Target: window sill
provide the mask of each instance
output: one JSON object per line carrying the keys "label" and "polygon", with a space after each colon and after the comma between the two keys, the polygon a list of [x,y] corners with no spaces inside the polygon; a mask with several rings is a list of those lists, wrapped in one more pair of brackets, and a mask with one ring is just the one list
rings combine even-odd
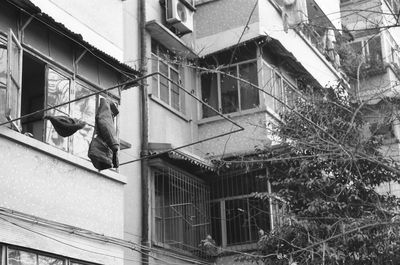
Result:
{"label": "window sill", "polygon": [[[257,107],[259,108],[255,108],[243,111],[230,113],[224,114],[226,116],[230,118],[232,118],[249,115],[256,114],[256,113],[269,112],[266,107]],[[218,116],[209,117],[200,119],[197,123],[199,124],[199,125],[216,121],[223,120],[223,119],[221,116],[217,115]]]}
{"label": "window sill", "polygon": [[174,109],[169,105],[161,100],[157,97],[156,97],[151,94],[149,94],[149,97],[156,103],[160,105],[168,110],[180,118],[187,122],[191,122],[192,120],[182,113]]}
{"label": "window sill", "polygon": [[107,178],[121,183],[126,184],[127,180],[125,176],[115,172],[111,170],[105,170],[100,172],[94,168],[90,161],[88,161],[68,153],[50,145],[25,135],[12,130],[6,127],[2,127],[4,128],[0,128],[0,137],[6,138],[19,144],[32,148],[45,154],[56,158],[79,167],[97,174]]}

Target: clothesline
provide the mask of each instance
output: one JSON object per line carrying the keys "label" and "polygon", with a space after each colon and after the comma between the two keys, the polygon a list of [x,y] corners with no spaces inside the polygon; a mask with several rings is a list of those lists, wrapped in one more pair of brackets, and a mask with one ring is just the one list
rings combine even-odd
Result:
{"label": "clothesline", "polygon": [[136,162],[144,159],[148,159],[156,157],[174,151],[181,149],[204,142],[208,141],[225,136],[245,130],[243,127],[219,111],[212,107],[201,99],[197,97],[194,93],[188,91],[178,83],[171,79],[167,76],[157,71],[157,74],[166,79],[173,84],[190,96],[213,111],[219,116],[238,127],[237,129],[224,133],[220,134],[193,142],[174,148],[169,149],[155,154],[146,155],[140,158],[120,163],[120,166]]}
{"label": "clothesline", "polygon": [[12,123],[19,120],[33,116],[37,114],[57,108],[74,102],[94,96],[120,87],[138,83],[138,82],[154,75],[159,75],[167,80],[176,86],[190,96],[213,111],[219,116],[231,123],[238,128],[225,133],[220,134],[193,142],[163,151],[156,154],[146,155],[137,159],[132,160],[124,162],[119,164],[120,166],[128,164],[142,160],[151,158],[174,151],[197,144],[239,132],[244,130],[244,127],[243,127],[219,111],[212,107],[201,99],[197,97],[194,93],[188,91],[183,87],[179,84],[165,75],[159,72],[153,72],[153,73],[113,86],[106,89],[100,90],[84,96],[65,102],[36,111],[22,116],[14,119],[10,119],[6,122],[0,123],[0,127],[7,124]]}
{"label": "clothesline", "polygon": [[152,76],[158,73],[159,72],[155,72],[126,82],[117,85],[101,90],[97,91],[81,97],[64,102],[59,104],[42,109],[27,114],[19,117],[17,118],[11,119],[2,123],[0,123],[0,127],[7,124],[26,118],[36,115],[40,113],[54,109],[68,104],[88,98],[102,93],[107,92],[120,87],[129,85],[134,84],[142,80]]}

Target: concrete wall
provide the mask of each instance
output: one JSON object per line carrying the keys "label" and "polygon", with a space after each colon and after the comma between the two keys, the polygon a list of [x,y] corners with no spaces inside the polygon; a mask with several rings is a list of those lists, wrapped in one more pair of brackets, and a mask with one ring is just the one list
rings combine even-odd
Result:
{"label": "concrete wall", "polygon": [[[1,200],[0,207],[6,208],[60,223],[85,229],[108,236],[123,238],[123,191],[125,178],[118,174],[109,170],[101,174],[96,172],[90,162],[66,153],[58,149],[24,135],[15,132],[7,128],[1,128],[0,135],[0,165],[2,169],[0,175],[0,194]],[[33,236],[21,237],[19,232],[0,225],[0,242],[7,242],[22,246],[64,255],[63,249],[49,248],[49,241],[42,238],[36,242]],[[117,254],[121,256],[122,250],[118,248]],[[88,259],[83,259],[87,261],[95,261]],[[67,240],[72,240],[72,236]],[[112,250],[115,246],[108,249]]]}
{"label": "concrete wall", "polygon": [[[245,128],[246,130],[236,133],[199,144],[202,153],[210,156],[227,155],[225,156],[255,152],[255,147],[272,142],[268,139],[268,132],[265,128],[266,123],[271,119],[265,112],[261,112],[257,113],[255,112],[251,114],[231,118],[233,120]],[[211,137],[237,129],[233,124],[225,120],[218,118],[217,120],[199,125],[199,138],[203,139],[207,137]]]}
{"label": "concrete wall", "polygon": [[[236,45],[241,36],[241,42],[264,36],[269,36],[280,41],[283,46],[296,57],[299,62],[311,73],[322,86],[335,85],[340,77],[338,73],[333,67],[303,35],[290,28],[287,34],[283,29],[283,23],[281,15],[278,9],[268,0],[261,0],[251,18],[248,27],[244,31],[244,27],[251,13],[252,5],[249,1],[243,0],[227,1],[229,0],[221,0],[199,6],[196,13],[195,20],[198,30],[196,28],[196,51],[201,55],[206,55]],[[230,14],[226,10],[241,10],[234,16],[224,16],[224,14]],[[240,21],[239,25],[235,22]]]}

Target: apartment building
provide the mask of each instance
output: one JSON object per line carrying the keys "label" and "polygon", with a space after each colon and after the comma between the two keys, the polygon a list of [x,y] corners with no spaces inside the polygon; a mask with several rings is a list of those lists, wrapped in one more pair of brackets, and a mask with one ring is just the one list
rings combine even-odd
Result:
{"label": "apartment building", "polygon": [[[124,227],[126,185],[130,174],[133,184],[140,174],[140,165],[131,165],[118,169],[98,171],[87,157],[89,145],[92,140],[97,109],[101,97],[118,106],[120,113],[114,120],[115,130],[120,132],[120,159],[124,160],[126,156],[139,157],[139,127],[130,128],[130,133],[123,133],[128,126],[127,119],[139,124],[139,99],[136,92],[126,92],[135,86],[126,82],[138,77],[139,73],[124,63],[123,15],[124,3],[120,1],[51,1],[5,0],[0,2],[0,122],[15,120],[0,127],[1,186],[0,191],[0,264],[75,264],[124,264],[125,259],[140,261],[140,252],[134,249],[134,240],[128,244],[124,238],[127,233],[140,235],[140,222],[131,222],[129,227]],[[86,123],[85,127],[68,137],[62,137],[49,120],[44,119],[44,115],[50,115],[76,118]],[[135,193],[130,203],[135,208]],[[100,90],[112,88],[105,93]],[[123,102],[134,102],[129,105]],[[128,248],[131,252],[123,252]]]}
{"label": "apartment building", "polygon": [[[353,93],[356,99],[364,103],[363,111],[369,122],[366,132],[383,138],[384,146],[382,152],[389,158],[399,161],[399,147],[400,127],[398,116],[397,100],[399,93],[400,74],[399,69],[399,41],[400,32],[398,27],[394,27],[398,20],[400,2],[395,0],[385,1],[345,1],[341,0],[342,24],[348,29],[352,36],[348,49],[351,53],[349,62],[348,73]],[[396,183],[389,183],[380,189],[384,192],[388,191],[398,195],[400,190]]]}
{"label": "apartment building", "polygon": [[[255,192],[272,193],[273,187],[265,180],[268,176],[268,168],[262,163],[245,163],[236,161],[255,157],[257,148],[266,146],[279,149],[279,143],[268,134],[267,123],[279,121],[279,112],[290,105],[305,89],[321,89],[325,87],[346,84],[334,46],[341,29],[339,1],[293,1],[298,11],[294,19],[285,1],[263,0],[256,1],[240,0],[192,1],[178,0],[152,1],[146,1],[145,35],[147,67],[147,73],[160,72],[149,80],[147,103],[148,147],[147,173],[146,178],[148,194],[143,200],[149,209],[143,237],[148,239],[149,250],[148,257],[150,264],[158,264],[159,260],[176,264],[201,264],[211,262],[218,264],[233,264],[233,253],[255,250],[259,229],[267,232],[280,222],[278,213],[284,206],[281,202],[273,200],[266,204],[254,198],[251,194]],[[213,255],[205,251],[198,245],[209,235],[218,247]]]}

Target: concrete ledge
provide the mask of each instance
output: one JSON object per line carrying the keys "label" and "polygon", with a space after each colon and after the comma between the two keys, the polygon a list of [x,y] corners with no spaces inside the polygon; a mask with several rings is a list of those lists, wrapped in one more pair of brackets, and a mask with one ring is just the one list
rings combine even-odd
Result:
{"label": "concrete ledge", "polygon": [[2,127],[0,130],[0,137],[6,138],[12,141],[25,146],[29,147],[45,154],[46,155],[54,157],[81,168],[107,178],[121,183],[125,185],[127,181],[127,177],[111,170],[105,170],[100,172],[94,168],[90,161],[85,160],[81,158],[56,148],[50,145],[40,141],[19,133],[10,129],[6,127]]}

